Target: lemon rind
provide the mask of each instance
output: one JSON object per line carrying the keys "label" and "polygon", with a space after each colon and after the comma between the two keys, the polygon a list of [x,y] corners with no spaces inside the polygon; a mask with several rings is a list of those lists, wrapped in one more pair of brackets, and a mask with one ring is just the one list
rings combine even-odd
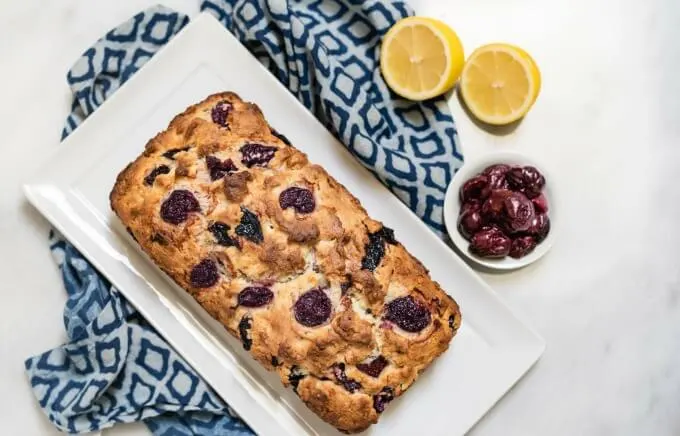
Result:
{"label": "lemon rind", "polygon": [[[423,25],[428,27],[440,40],[444,46],[446,59],[447,59],[446,68],[440,77],[440,81],[436,86],[429,90],[421,92],[411,92],[407,89],[397,84],[388,68],[381,68],[382,73],[385,80],[390,89],[397,94],[409,100],[418,101],[426,100],[440,95],[451,89],[456,84],[454,79],[452,86],[443,86],[449,79],[453,66],[451,61],[453,57],[450,46],[445,35],[433,22],[438,20],[421,17],[410,17],[399,21],[387,32],[384,38],[381,49],[381,66],[386,57],[387,49],[392,42],[394,35],[403,28],[418,25]],[[460,41],[454,31],[454,36]]]}
{"label": "lemon rind", "polygon": [[[524,117],[532,107],[538,95],[539,85],[536,78],[532,72],[532,66],[540,78],[540,73],[535,62],[524,57],[522,51],[511,45],[499,43],[495,43],[485,45],[474,50],[467,60],[461,74],[460,89],[464,101],[469,110],[476,118],[485,123],[495,125],[503,125],[513,123]],[[481,52],[498,51],[504,52],[512,56],[514,60],[521,64],[526,73],[529,84],[528,95],[523,104],[520,108],[513,110],[511,114],[505,115],[491,115],[479,110],[467,94],[467,88],[465,79],[466,73],[471,66],[475,64],[474,60]],[[529,56],[525,51],[524,55]]]}

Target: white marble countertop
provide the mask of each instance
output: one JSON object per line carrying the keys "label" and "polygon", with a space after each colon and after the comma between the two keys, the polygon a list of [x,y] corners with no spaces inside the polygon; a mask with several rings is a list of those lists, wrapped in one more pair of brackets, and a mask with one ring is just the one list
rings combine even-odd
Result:
{"label": "white marble countertop", "polygon": [[[455,100],[452,104],[467,158],[494,150],[517,150],[529,153],[553,172],[561,224],[555,247],[542,261],[510,275],[481,274],[500,296],[547,340],[547,350],[537,365],[471,432],[476,435],[679,435],[680,421],[676,411],[680,398],[680,268],[675,250],[680,244],[679,214],[680,188],[674,177],[680,168],[680,82],[675,78],[680,67],[680,4],[675,0],[412,0],[419,13],[440,16],[458,31],[468,51],[483,43],[500,40],[517,43],[533,54],[543,72],[543,90],[533,111],[515,131],[506,135],[491,135],[472,123]],[[25,0],[21,2],[0,2],[0,87],[3,169],[0,173],[0,275],[5,283],[0,300],[0,430],[3,435],[58,435],[38,407],[23,372],[23,360],[65,341],[61,316],[65,295],[47,248],[48,223],[22,199],[21,182],[48,160],[48,151],[56,147],[71,98],[64,75],[78,55],[107,30],[155,1],[91,2],[84,0]],[[149,434],[142,424],[107,429],[106,434]],[[163,1],[169,6],[192,14],[197,12],[197,0]]]}

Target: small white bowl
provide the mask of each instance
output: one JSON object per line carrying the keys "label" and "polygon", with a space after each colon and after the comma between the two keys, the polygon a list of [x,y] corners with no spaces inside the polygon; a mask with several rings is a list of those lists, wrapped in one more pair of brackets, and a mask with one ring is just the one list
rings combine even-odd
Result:
{"label": "small white bowl", "polygon": [[[551,175],[547,172],[545,167],[516,152],[497,152],[487,154],[471,161],[466,161],[456,174],[447,189],[444,207],[444,217],[448,232],[454,244],[462,254],[472,261],[487,268],[498,270],[511,270],[526,266],[534,262],[546,254],[553,244],[557,226],[555,204],[556,206],[555,191]],[[546,239],[539,243],[531,253],[519,259],[515,259],[508,256],[501,259],[491,259],[478,257],[468,250],[469,242],[463,238],[457,228],[457,224],[461,205],[459,194],[461,186],[468,180],[481,172],[487,167],[494,164],[525,165],[535,166],[545,176],[546,182],[544,193],[548,203],[548,213],[551,227]]]}

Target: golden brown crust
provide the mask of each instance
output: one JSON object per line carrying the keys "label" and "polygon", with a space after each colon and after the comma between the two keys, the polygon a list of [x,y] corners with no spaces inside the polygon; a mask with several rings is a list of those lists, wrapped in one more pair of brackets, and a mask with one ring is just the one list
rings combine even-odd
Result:
{"label": "golden brown crust", "polygon": [[224,193],[227,200],[231,202],[240,202],[248,192],[247,184],[252,180],[252,176],[247,170],[235,173],[224,175]]}
{"label": "golden brown crust", "polygon": [[[373,269],[364,264],[372,240],[384,230],[382,223],[371,219],[355,197],[317,165],[310,164],[304,154],[275,137],[257,105],[242,101],[235,93],[214,94],[175,117],[166,130],[149,141],[142,155],[120,172],[110,196],[112,208],[151,259],[243,343],[264,367],[278,372],[284,385],[293,385],[301,399],[323,419],[344,432],[358,432],[377,422],[380,412],[376,402],[386,391],[395,396],[401,395],[430,363],[447,349],[462,320],[456,302],[431,279],[423,266],[389,235],[378,241],[384,252]],[[312,289],[321,289],[331,304],[330,317],[312,328],[298,322],[293,307],[300,296]],[[427,325],[414,332],[405,331],[385,316],[389,303],[406,295],[429,313]],[[161,218],[161,205],[177,189],[190,191],[198,203],[198,209],[192,210],[175,224]],[[279,200],[281,193],[292,186],[312,191],[315,203],[313,212],[299,212],[293,207],[282,209]],[[272,159],[262,166],[245,164],[241,148],[249,142],[275,148]],[[239,294],[245,287],[268,287],[273,297],[265,306],[255,308],[239,305]],[[238,229],[246,210],[255,215],[262,232],[261,239],[245,237]],[[204,260],[216,267],[216,280],[197,284],[191,270]],[[212,181],[206,161],[211,156],[225,163],[229,158],[238,170],[226,172]],[[214,123],[210,111],[223,101],[231,105],[224,127]],[[380,355],[388,364],[376,375],[361,369]],[[218,242],[214,224],[224,225],[226,239]]]}

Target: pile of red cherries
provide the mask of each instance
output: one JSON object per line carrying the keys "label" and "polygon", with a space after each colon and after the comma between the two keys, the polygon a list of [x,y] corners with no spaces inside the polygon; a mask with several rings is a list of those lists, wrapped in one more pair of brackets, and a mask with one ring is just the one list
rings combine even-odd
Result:
{"label": "pile of red cherries", "polygon": [[518,259],[532,252],[536,246],[544,240],[550,231],[550,221],[548,215],[548,203],[543,191],[545,186],[545,177],[534,166],[513,166],[505,164],[496,164],[488,167],[483,171],[465,182],[460,191],[461,207],[457,226],[461,235],[470,242],[469,249],[472,254],[484,258],[503,258],[507,256]]}

